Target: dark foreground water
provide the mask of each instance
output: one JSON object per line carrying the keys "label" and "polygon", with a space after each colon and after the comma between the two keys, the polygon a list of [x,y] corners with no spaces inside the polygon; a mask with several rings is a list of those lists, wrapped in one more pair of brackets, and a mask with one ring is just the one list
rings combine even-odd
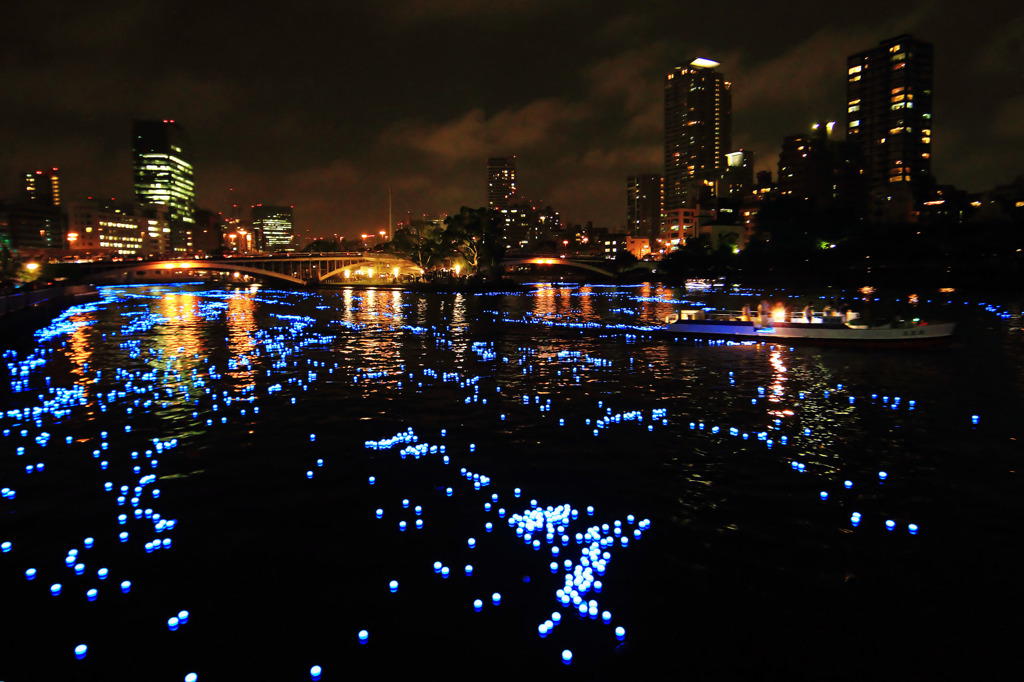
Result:
{"label": "dark foreground water", "polygon": [[646,333],[674,308],[708,300],[703,294],[655,287],[586,287],[566,285],[484,295],[358,290],[317,293],[160,287],[107,288],[100,303],[71,310],[29,342],[5,333],[0,451],[0,589],[0,680],[289,680],[394,679],[995,679],[1017,666],[1022,621],[1021,456],[1024,348],[1019,305],[954,299],[922,301],[922,311],[961,322],[952,345],[920,352],[707,343]]}

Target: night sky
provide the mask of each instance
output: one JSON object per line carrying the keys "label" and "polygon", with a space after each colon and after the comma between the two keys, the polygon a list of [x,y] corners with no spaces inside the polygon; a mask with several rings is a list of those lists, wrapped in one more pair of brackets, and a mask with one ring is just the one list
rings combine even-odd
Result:
{"label": "night sky", "polygon": [[445,213],[485,204],[485,157],[517,155],[520,194],[560,211],[564,220],[612,227],[625,224],[625,179],[629,174],[662,172],[662,78],[674,66],[700,56],[716,59],[733,87],[733,146],[755,151],[758,169],[775,170],[782,137],[805,131],[816,120],[845,120],[846,57],[904,32],[935,45],[933,171],[938,180],[975,192],[1010,182],[1024,171],[1024,7],[1002,0],[969,2],[720,3],[652,0],[636,3],[583,0],[419,0],[246,3],[139,0],[25,2],[4,4],[3,113],[0,117],[0,197],[13,197],[21,171],[60,167],[65,201],[95,196],[131,199],[130,126],[133,118],[176,119],[191,137],[200,207],[227,212],[232,204],[293,204],[299,236],[376,232],[386,227],[389,185],[396,219]]}

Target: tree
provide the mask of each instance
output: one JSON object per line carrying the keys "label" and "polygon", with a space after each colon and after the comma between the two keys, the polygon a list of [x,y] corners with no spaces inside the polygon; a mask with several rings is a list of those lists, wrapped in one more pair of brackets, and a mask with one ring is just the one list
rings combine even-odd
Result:
{"label": "tree", "polygon": [[451,251],[447,247],[445,235],[445,228],[435,223],[427,221],[412,221],[409,225],[396,231],[391,242],[387,244],[386,250],[395,255],[409,259],[425,271],[436,267]]}
{"label": "tree", "polygon": [[500,275],[500,263],[505,251],[505,247],[502,240],[502,218],[496,210],[483,208],[472,209],[463,205],[458,214],[445,218],[445,240],[451,248],[459,254],[471,268],[482,275],[489,276]]}

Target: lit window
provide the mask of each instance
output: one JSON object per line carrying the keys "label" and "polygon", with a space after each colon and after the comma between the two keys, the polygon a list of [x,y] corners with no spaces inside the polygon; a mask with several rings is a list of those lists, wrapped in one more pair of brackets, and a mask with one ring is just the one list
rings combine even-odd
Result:
{"label": "lit window", "polygon": [[848,113],[853,113],[857,111],[859,111],[860,107],[859,105],[853,105],[848,108]]}
{"label": "lit window", "polygon": [[859,73],[862,69],[863,68],[859,65],[849,68],[848,73],[850,75],[854,75],[852,74]]}
{"label": "lit window", "polygon": [[857,127],[860,125],[861,121],[859,119],[850,122],[848,127],[852,128]]}

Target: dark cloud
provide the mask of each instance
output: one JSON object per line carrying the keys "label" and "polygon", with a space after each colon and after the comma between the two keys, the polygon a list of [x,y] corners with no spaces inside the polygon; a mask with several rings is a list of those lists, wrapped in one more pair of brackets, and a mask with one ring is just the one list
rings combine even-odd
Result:
{"label": "dark cloud", "polygon": [[567,220],[613,226],[625,221],[625,179],[630,174],[660,172],[663,77],[674,66],[700,56],[715,58],[734,87],[734,146],[755,150],[759,168],[775,170],[780,140],[817,120],[845,118],[845,59],[905,31],[936,45],[934,171],[940,181],[979,191],[1024,173],[1024,11],[993,0],[978,0],[966,8],[935,0],[904,9],[882,0],[864,0],[854,9],[815,2],[698,4],[653,0],[637,7],[607,0],[526,0],[480,3],[469,0],[400,0],[394,3],[301,1],[290,4],[99,0],[88,3],[54,0],[47,3],[23,2],[4,9],[8,30],[0,47],[5,107],[0,122],[0,196],[13,194],[23,170],[60,166],[67,197],[131,196],[129,129],[133,118],[175,118],[192,137],[200,203],[217,211],[254,203],[292,203],[302,232],[355,234],[379,230],[386,219],[389,187],[396,215],[438,214],[485,203],[485,161],[488,156],[517,155],[522,193],[557,209]]}

